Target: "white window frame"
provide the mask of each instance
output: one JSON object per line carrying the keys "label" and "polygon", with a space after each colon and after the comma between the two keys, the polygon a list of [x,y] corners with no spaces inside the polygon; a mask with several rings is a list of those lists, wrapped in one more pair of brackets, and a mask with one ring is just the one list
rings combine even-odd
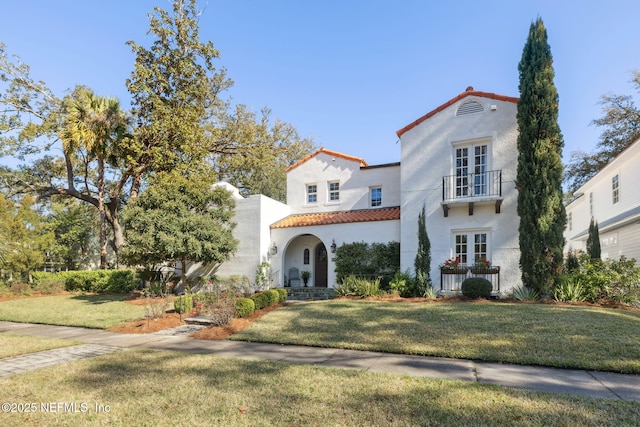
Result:
{"label": "white window frame", "polygon": [[571,231],[572,231],[573,227],[572,228],[573,222],[573,217],[572,212],[569,212],[568,215],[568,230]]}
{"label": "white window frame", "polygon": [[[334,204],[340,203],[340,181],[328,181],[327,184],[327,203]],[[332,188],[333,185],[337,186],[337,188]]]}
{"label": "white window frame", "polygon": [[[374,186],[369,188],[369,203],[370,207],[380,207],[382,206],[383,196],[382,186]],[[374,191],[376,191],[379,190],[379,197],[374,198]]]}
{"label": "white window frame", "polygon": [[[307,183],[309,184],[305,184],[305,204],[308,205],[316,205],[318,202],[318,185],[315,183]],[[315,190],[315,192],[310,192],[312,186]],[[312,196],[315,197],[313,201],[310,200]]]}
{"label": "white window frame", "polygon": [[[459,258],[461,265],[471,266],[480,259],[486,259],[491,261],[492,248],[491,237],[491,228],[482,228],[480,229],[457,229],[451,231],[451,246],[452,258]],[[479,251],[477,245],[484,245],[484,251]],[[461,250],[462,245],[466,246],[466,252]],[[480,238],[480,242],[475,241]],[[484,241],[481,240],[484,235]]]}
{"label": "white window frame", "polygon": [[453,193],[455,197],[475,197],[484,195],[491,191],[491,184],[488,180],[488,174],[492,169],[492,137],[482,137],[476,139],[457,141],[452,141],[452,165],[453,169],[452,173],[455,177]]}
{"label": "white window frame", "polygon": [[620,183],[619,174],[615,174],[617,175],[613,176],[611,181],[612,185],[612,203],[615,204],[619,203],[620,199]]}

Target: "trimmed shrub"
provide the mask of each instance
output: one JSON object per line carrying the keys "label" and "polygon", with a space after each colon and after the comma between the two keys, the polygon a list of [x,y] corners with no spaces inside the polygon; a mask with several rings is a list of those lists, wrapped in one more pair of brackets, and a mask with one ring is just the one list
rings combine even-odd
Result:
{"label": "trimmed shrub", "polygon": [[269,297],[264,293],[258,293],[251,295],[249,298],[253,300],[255,304],[255,310],[259,310],[265,307],[269,304]]}
{"label": "trimmed shrub", "polygon": [[272,289],[264,291],[264,294],[266,294],[268,299],[268,306],[274,305],[279,303],[280,298],[280,294],[274,289]]}
{"label": "trimmed shrub", "polygon": [[178,296],[174,298],[174,308],[177,313],[182,313],[182,314],[191,312],[193,308],[193,297],[189,294]]}
{"label": "trimmed shrub", "polygon": [[255,305],[254,300],[248,298],[239,298],[235,301],[234,305],[236,312],[239,317],[247,317],[251,315],[255,310]]}
{"label": "trimmed shrub", "polygon": [[472,277],[464,280],[461,286],[462,292],[465,297],[473,299],[481,298],[489,298],[492,290],[492,285],[490,281],[486,279],[478,277]]}
{"label": "trimmed shrub", "polygon": [[132,270],[109,270],[107,273],[107,282],[105,292],[120,293],[127,293],[136,289],[140,284],[135,272]]}
{"label": "trimmed shrub", "polygon": [[34,272],[32,273],[33,281],[32,288],[37,292],[44,294],[48,294],[61,292],[65,290],[65,282],[66,278],[63,273]]}
{"label": "trimmed shrub", "polygon": [[71,292],[76,291],[101,293],[99,292],[116,293],[127,293],[132,291],[138,287],[139,281],[136,277],[136,273],[131,270],[98,270],[92,271],[87,270],[83,271],[72,271],[52,273],[47,273],[41,272],[33,274],[35,290],[41,287],[44,289],[48,288],[59,289],[60,284],[64,283],[64,289]]}
{"label": "trimmed shrub", "polygon": [[286,301],[288,297],[288,293],[286,289],[284,288],[278,288],[274,289],[279,293],[279,302],[282,303],[286,302]]}

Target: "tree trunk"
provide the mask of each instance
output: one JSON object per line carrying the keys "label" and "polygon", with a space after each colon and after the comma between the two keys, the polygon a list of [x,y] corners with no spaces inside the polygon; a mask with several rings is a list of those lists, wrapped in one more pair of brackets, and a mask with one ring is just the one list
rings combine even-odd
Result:
{"label": "tree trunk", "polygon": [[186,267],[187,263],[186,259],[182,259],[181,262],[181,279],[184,289],[187,290],[187,286]]}
{"label": "tree trunk", "polygon": [[116,260],[118,260],[118,256],[125,243],[124,230],[120,224],[117,216],[112,216],[113,220],[112,221],[112,228],[114,236],[114,243],[113,245],[116,256]]}
{"label": "tree trunk", "polygon": [[107,253],[107,244],[106,221],[106,216],[104,198],[104,160],[98,155],[98,205],[100,221],[100,269],[105,270],[107,267],[106,261]]}

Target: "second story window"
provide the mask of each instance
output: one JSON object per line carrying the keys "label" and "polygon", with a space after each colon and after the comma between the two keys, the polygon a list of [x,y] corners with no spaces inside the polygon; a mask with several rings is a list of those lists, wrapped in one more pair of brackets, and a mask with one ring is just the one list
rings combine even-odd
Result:
{"label": "second story window", "polygon": [[317,203],[317,186],[316,184],[306,185],[307,191],[307,204],[313,204]]}
{"label": "second story window", "polygon": [[593,217],[594,215],[593,202],[593,194],[591,191],[589,194],[589,211],[590,217]]}
{"label": "second story window", "polygon": [[615,204],[619,202],[620,195],[619,192],[619,175],[615,175],[612,179],[612,200],[613,204]]}
{"label": "second story window", "polygon": [[474,146],[460,147],[455,150],[455,192],[456,197],[479,196],[488,194],[488,178],[487,174],[488,158],[488,145],[476,145]]}
{"label": "second story window", "polygon": [[332,202],[336,202],[340,200],[340,189],[339,182],[329,182],[329,201]]}
{"label": "second story window", "polygon": [[370,203],[371,207],[378,207],[382,205],[382,187],[372,187],[370,190]]}
{"label": "second story window", "polygon": [[571,231],[572,231],[573,220],[572,213],[573,212],[569,212],[567,216],[568,220],[568,230]]}

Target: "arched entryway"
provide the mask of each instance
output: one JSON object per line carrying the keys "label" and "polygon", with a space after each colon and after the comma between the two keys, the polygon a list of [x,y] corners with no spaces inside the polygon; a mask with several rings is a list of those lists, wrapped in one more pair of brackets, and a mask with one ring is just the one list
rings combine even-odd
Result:
{"label": "arched entryway", "polygon": [[321,241],[315,248],[315,263],[314,274],[315,279],[314,282],[314,286],[319,287],[327,287],[327,275],[328,257],[326,247]]}
{"label": "arched entryway", "polygon": [[328,269],[329,262],[326,246],[320,238],[312,234],[305,233],[296,236],[290,239],[283,251],[283,258],[282,269],[284,278],[286,284],[294,287],[304,286],[303,275],[307,271],[310,277],[307,286],[312,287],[328,287],[330,275]]}

